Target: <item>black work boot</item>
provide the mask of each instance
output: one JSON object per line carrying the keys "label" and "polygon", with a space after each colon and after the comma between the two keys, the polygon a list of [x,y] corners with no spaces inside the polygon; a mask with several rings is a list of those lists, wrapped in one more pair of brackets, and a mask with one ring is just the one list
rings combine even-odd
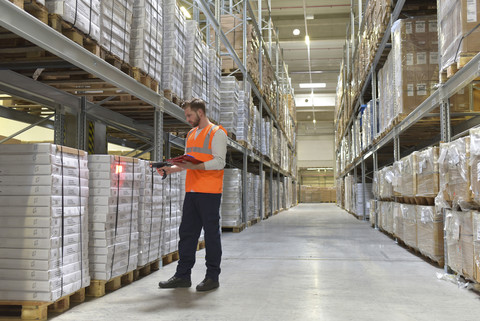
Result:
{"label": "black work boot", "polygon": [[159,287],[162,288],[187,288],[191,287],[191,281],[187,279],[184,279],[173,276],[167,281],[165,281],[159,282]]}
{"label": "black work boot", "polygon": [[208,278],[205,278],[202,282],[197,285],[196,290],[201,292],[204,291],[209,291],[215,289],[219,287],[219,282]]}

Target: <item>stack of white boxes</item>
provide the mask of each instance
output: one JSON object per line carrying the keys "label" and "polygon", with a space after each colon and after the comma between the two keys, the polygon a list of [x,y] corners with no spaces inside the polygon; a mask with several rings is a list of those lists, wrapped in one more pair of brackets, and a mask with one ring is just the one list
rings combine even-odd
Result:
{"label": "stack of white boxes", "polygon": [[279,207],[278,202],[278,182],[275,178],[273,181],[273,186],[272,190],[273,198],[272,207],[274,212],[278,211]]}
{"label": "stack of white boxes", "polygon": [[257,175],[254,175],[254,192],[253,196],[254,202],[254,218],[259,218],[260,216],[260,197],[264,196],[263,195],[263,193],[261,190],[261,176]]}
{"label": "stack of white boxes", "polygon": [[184,196],[182,190],[184,190],[184,181],[182,178],[183,173],[173,173],[167,177],[168,180],[164,195],[165,195],[165,217],[164,221],[165,229],[165,240],[163,254],[169,254],[178,250],[179,232],[179,228],[181,221],[182,208],[179,204],[183,204],[183,200]]}
{"label": "stack of white boxes", "polygon": [[90,256],[90,270],[92,278],[96,280],[109,280],[115,277],[120,276],[137,268],[138,254],[138,209],[140,190],[140,183],[142,176],[138,160],[133,158],[108,155],[88,155],[88,165],[90,172],[90,193],[89,204],[90,224],[89,228],[90,236],[89,252]]}
{"label": "stack of white boxes", "polygon": [[138,225],[139,237],[138,266],[143,266],[161,257],[161,247],[163,235],[162,231],[163,225],[164,198],[163,196],[164,186],[162,178],[156,171],[152,171],[148,161],[139,160],[142,176],[140,188],[139,211]]}
{"label": "stack of white boxes", "polygon": [[[355,201],[356,199],[355,208],[355,213],[359,216],[363,216],[368,214],[370,210],[369,205],[370,207],[370,200],[373,199],[372,184],[370,183],[366,183],[365,186],[365,191],[362,183],[357,183],[356,186],[356,190]],[[366,212],[364,212],[364,203],[365,205]]]}
{"label": "stack of white boxes", "polygon": [[185,64],[186,28],[186,23],[185,18],[177,5],[175,0],[164,0],[164,28],[162,64],[162,89],[170,91],[181,99],[183,98],[184,91],[183,82]]}
{"label": "stack of white boxes", "polygon": [[45,4],[49,14],[56,14],[61,16],[65,20],[96,41],[100,41],[100,0],[79,1],[75,0],[46,0]]}
{"label": "stack of white boxes", "polygon": [[161,82],[162,47],[163,43],[163,0],[138,0],[134,2],[133,13],[133,18],[130,53],[130,62],[133,67],[137,67],[155,80]]}
{"label": "stack of white boxes", "polygon": [[226,77],[222,77],[221,86],[221,90],[220,123],[228,132],[236,135],[237,131],[238,110],[239,106],[239,94],[240,96],[239,86],[238,82],[234,76],[228,76]]}
{"label": "stack of white boxes", "polygon": [[242,89],[240,90],[239,94],[238,111],[238,115],[236,135],[237,140],[241,140],[246,142],[250,144],[250,141],[248,132],[251,127],[249,122],[250,114],[250,97],[251,87],[249,82],[244,81],[239,84]]}
{"label": "stack of white boxes", "polygon": [[255,179],[254,177],[255,175],[251,173],[247,173],[247,209],[246,207],[247,213],[247,221],[251,221],[256,217],[255,212],[255,199],[257,194],[255,194]]}
{"label": "stack of white boxes", "polygon": [[209,49],[209,66],[208,75],[209,97],[209,102],[207,105],[207,116],[215,122],[219,123],[220,119],[220,96],[221,74],[221,60],[216,53],[215,49]]}
{"label": "stack of white boxes", "polygon": [[133,13],[133,0],[105,0],[100,2],[100,45],[105,49],[123,61],[129,63],[130,61],[130,49]]}
{"label": "stack of white boxes", "polygon": [[264,156],[268,156],[269,158],[269,154],[270,136],[270,122],[269,122],[264,118],[262,118],[262,123],[261,142],[261,152]]}
{"label": "stack of white boxes", "polygon": [[242,219],[242,171],[238,169],[225,169],[224,171],[223,190],[221,206],[220,210],[222,222],[222,227],[236,227],[241,225],[243,220]]}
{"label": "stack of white boxes", "polygon": [[264,138],[262,135],[262,129],[263,131],[262,124],[262,119],[260,113],[260,111],[254,106],[252,106],[251,111],[252,126],[251,133],[251,143],[253,148],[258,151],[261,151],[262,141]]}
{"label": "stack of white boxes", "polygon": [[[199,29],[198,22],[193,20],[186,20],[186,35],[185,58],[185,66],[183,80],[184,78],[184,99],[188,100],[194,98],[201,98],[208,104],[208,98],[207,93],[203,86],[204,62],[206,58],[204,54],[206,50],[205,45],[202,40],[202,34]],[[206,72],[204,76],[207,76]]]}
{"label": "stack of white boxes", "polygon": [[50,302],[73,293],[90,284],[88,265],[88,179],[87,156],[85,152],[50,144],[35,144],[9,145],[0,145],[0,218],[1,222],[0,233],[0,300],[45,301]]}

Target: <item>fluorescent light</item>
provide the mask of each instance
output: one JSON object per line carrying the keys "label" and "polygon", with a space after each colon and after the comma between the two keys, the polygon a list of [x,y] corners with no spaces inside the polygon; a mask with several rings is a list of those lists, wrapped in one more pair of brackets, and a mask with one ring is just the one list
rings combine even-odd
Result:
{"label": "fluorescent light", "polygon": [[307,88],[324,88],[326,87],[326,83],[301,83],[300,82],[299,87],[304,89]]}
{"label": "fluorescent light", "polygon": [[313,119],[313,123],[316,124],[316,119]]}
{"label": "fluorescent light", "polygon": [[181,11],[187,19],[191,19],[191,16],[187,9],[183,6],[181,6],[180,9]]}
{"label": "fluorescent light", "polygon": [[297,28],[293,30],[293,35],[297,36],[300,35],[300,30]]}
{"label": "fluorescent light", "polygon": [[305,38],[305,42],[307,45],[308,47],[310,44],[310,39],[309,35],[306,35]]}
{"label": "fluorescent light", "polygon": [[306,20],[313,20],[314,19],[314,15],[312,14],[307,14],[305,17]]}

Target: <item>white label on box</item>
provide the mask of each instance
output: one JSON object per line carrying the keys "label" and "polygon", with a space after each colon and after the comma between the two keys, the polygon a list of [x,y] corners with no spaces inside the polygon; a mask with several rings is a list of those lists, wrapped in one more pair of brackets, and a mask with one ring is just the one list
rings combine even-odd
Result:
{"label": "white label on box", "polygon": [[477,0],[467,0],[467,22],[470,23],[477,22]]}
{"label": "white label on box", "polygon": [[411,66],[415,65],[414,64],[414,57],[413,53],[407,53],[406,56],[406,65]]}
{"label": "white label on box", "polygon": [[426,31],[426,22],[424,21],[417,21],[415,24],[415,29],[416,33],[425,33]]}
{"label": "white label on box", "polygon": [[427,94],[427,85],[425,84],[417,84],[417,95],[420,96],[426,96]]}
{"label": "white label on box", "polygon": [[414,95],[414,85],[412,84],[407,84],[407,94],[409,97],[413,97]]}
{"label": "white label on box", "polygon": [[417,65],[426,65],[427,63],[427,56],[426,52],[417,52]]}

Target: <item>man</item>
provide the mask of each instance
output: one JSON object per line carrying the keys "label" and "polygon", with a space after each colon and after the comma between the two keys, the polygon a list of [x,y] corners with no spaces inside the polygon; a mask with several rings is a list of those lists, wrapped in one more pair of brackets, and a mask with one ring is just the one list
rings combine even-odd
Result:
{"label": "man", "polygon": [[203,162],[196,165],[190,162],[176,162],[170,167],[156,169],[162,176],[164,170],[168,174],[185,170],[187,171],[185,188],[186,192],[183,208],[182,220],[179,230],[179,259],[175,275],[167,281],[158,283],[160,288],[183,288],[191,286],[191,270],[195,263],[196,250],[202,226],[204,230],[206,250],[206,265],[207,269],[205,279],[196,287],[196,291],[209,291],[219,287],[220,262],[222,253],[220,235],[220,219],[219,210],[223,188],[223,178],[227,145],[227,137],[225,129],[221,126],[217,126],[211,123],[206,115],[205,104],[201,99],[193,99],[182,104],[187,121],[195,128],[189,131],[186,140],[186,153]]}

